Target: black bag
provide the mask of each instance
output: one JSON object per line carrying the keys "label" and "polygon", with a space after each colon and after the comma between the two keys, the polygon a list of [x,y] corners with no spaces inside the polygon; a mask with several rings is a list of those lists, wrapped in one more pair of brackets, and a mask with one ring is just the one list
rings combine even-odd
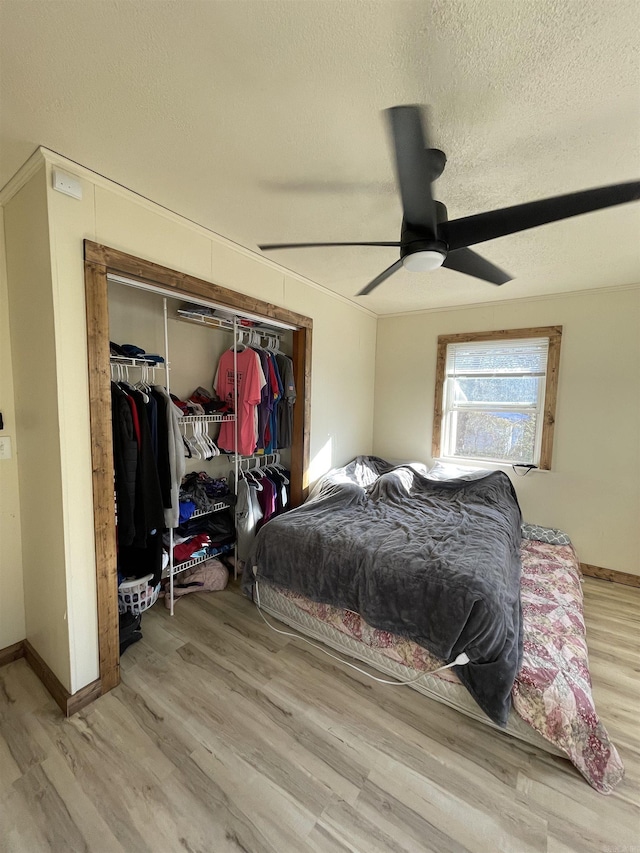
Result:
{"label": "black bag", "polygon": [[135,614],[128,611],[119,614],[119,638],[120,656],[131,645],[142,638],[141,625],[141,614]]}

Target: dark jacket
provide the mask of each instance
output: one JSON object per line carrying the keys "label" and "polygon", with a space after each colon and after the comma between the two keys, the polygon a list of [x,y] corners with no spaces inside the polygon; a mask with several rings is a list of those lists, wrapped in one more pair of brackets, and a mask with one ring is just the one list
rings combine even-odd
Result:
{"label": "dark jacket", "polygon": [[133,542],[135,534],[134,514],[137,470],[138,448],[130,407],[126,395],[115,383],[111,383],[113,452],[114,458],[118,541],[119,545],[128,545]]}

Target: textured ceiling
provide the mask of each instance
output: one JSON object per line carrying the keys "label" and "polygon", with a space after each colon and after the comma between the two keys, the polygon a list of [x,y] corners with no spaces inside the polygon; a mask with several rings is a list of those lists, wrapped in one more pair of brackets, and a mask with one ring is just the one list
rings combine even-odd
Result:
{"label": "textured ceiling", "polygon": [[[447,204],[450,218],[640,176],[640,4],[635,0],[458,0],[362,2],[358,0],[225,2],[141,2],[0,0],[0,185],[5,183],[40,143],[253,250],[260,242],[398,239],[401,213],[381,110],[397,103],[430,104],[433,143],[447,152],[447,169],[436,185],[436,196]],[[501,289],[447,270],[422,274],[402,272],[359,301],[381,314],[640,282],[640,202],[495,240],[475,248],[516,277]],[[349,298],[397,257],[394,248],[273,251],[269,257]]]}

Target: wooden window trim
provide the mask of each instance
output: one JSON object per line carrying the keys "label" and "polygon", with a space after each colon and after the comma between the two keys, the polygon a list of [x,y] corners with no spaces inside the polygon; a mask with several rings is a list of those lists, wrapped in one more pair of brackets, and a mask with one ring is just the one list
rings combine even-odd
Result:
{"label": "wooden window trim", "polygon": [[465,343],[534,338],[549,338],[549,346],[545,390],[545,397],[539,468],[543,470],[551,470],[556,405],[562,333],[562,326],[537,327],[444,335],[438,336],[436,368],[433,429],[432,436],[432,458],[440,458],[443,414],[443,396],[447,346],[454,343]]}
{"label": "wooden window trim", "polygon": [[84,244],[90,419],[91,435],[96,558],[100,693],[105,694],[119,683],[119,627],[117,589],[116,547],[109,355],[108,273],[122,274],[132,279],[172,290],[176,296],[192,301],[200,298],[215,302],[240,314],[244,312],[293,326],[293,359],[297,398],[294,410],[291,455],[291,505],[300,505],[307,495],[310,446],[312,319],[280,307],[85,239]]}

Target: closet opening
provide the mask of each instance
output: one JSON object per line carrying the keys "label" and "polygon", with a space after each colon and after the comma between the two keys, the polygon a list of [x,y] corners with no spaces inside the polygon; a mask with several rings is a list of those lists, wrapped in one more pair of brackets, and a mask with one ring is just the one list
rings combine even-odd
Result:
{"label": "closet opening", "polygon": [[[228,477],[234,488],[245,469],[267,463],[286,470],[289,505],[297,506],[305,499],[308,488],[312,320],[304,315],[86,240],[84,245],[97,588],[100,678],[102,694],[119,684],[118,544],[116,534],[116,496],[114,486],[114,445],[112,431],[112,392],[133,379],[140,394],[153,394],[163,406],[158,393],[164,390],[183,411],[178,420],[180,451],[184,448],[186,474],[193,474],[203,466],[214,485]],[[263,439],[254,450],[247,442],[248,419],[243,417],[243,401],[238,399],[238,379],[242,384],[242,362],[254,361],[252,349],[266,370],[270,361],[288,372],[295,396],[272,420],[261,424]],[[161,569],[168,582],[173,608],[174,576],[185,567],[184,561],[175,566],[173,530],[176,522],[168,520],[164,548],[169,550],[169,563]],[[226,402],[215,392],[220,367],[225,377],[234,375],[233,388],[220,381],[216,390],[228,392]],[[231,513],[224,498],[201,515],[220,511],[219,521]],[[116,411],[121,402],[113,397]]]}

